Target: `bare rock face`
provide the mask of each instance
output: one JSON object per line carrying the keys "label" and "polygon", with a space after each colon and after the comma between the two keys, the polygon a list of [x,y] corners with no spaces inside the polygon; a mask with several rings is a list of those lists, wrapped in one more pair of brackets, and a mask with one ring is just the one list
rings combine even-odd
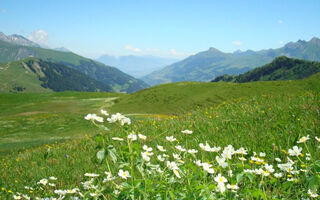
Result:
{"label": "bare rock face", "polygon": [[0,40],[11,43],[24,46],[39,47],[41,46],[37,44],[20,35],[15,34],[6,36],[4,33],[0,32]]}

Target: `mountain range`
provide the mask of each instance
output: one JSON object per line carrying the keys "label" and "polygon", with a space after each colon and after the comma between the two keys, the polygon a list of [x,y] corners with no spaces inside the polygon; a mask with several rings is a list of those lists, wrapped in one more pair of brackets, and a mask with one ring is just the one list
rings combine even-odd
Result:
{"label": "mountain range", "polygon": [[146,56],[133,56],[135,55],[121,56],[117,57],[105,54],[98,58],[97,61],[101,62],[107,65],[114,66],[121,70],[122,71],[136,78],[140,78],[156,70],[158,70],[166,66],[176,62],[178,61],[178,59],[170,58],[165,58],[148,55]]}
{"label": "mountain range", "polygon": [[300,40],[296,42],[291,42],[278,49],[272,49],[256,51],[249,50],[243,52],[225,53],[214,48],[210,48],[210,49],[191,56],[181,61],[165,67],[162,69],[154,72],[141,78],[142,80],[151,85],[155,85],[163,83],[186,81],[198,81],[205,82],[210,81],[219,76],[226,74],[234,75],[246,72],[256,67],[264,65],[270,62],[275,58],[279,56],[284,56],[312,61],[320,61],[320,39],[315,37],[308,41]]}
{"label": "mountain range", "polygon": [[[71,68],[78,71],[87,76],[111,87],[113,91],[120,92],[132,92],[140,90],[144,88],[148,87],[148,85],[142,81],[122,72],[115,67],[107,66],[99,62],[77,55],[72,52],[58,51],[50,49],[41,48],[36,45],[32,42],[25,38],[21,36],[14,35],[10,36],[6,36],[2,33],[0,39],[0,62],[5,63],[11,62],[30,57],[35,57],[45,61],[63,65]],[[21,38],[16,40],[13,38]]]}
{"label": "mountain range", "polygon": [[285,56],[276,57],[272,62],[261,67],[258,67],[243,74],[237,75],[225,75],[217,77],[211,82],[218,82],[222,81],[227,82],[233,82],[240,83],[256,81],[264,81],[287,80],[294,80],[303,79],[308,77],[319,72],[320,72],[320,63],[313,61],[307,61],[300,59],[289,58]]}

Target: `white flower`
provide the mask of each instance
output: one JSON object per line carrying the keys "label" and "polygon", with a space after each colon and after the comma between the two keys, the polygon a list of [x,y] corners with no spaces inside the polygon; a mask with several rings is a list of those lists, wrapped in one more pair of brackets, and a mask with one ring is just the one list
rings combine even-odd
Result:
{"label": "white flower", "polygon": [[300,147],[299,149],[297,146],[293,146],[293,148],[288,150],[289,155],[292,156],[297,156],[301,155],[302,148]]}
{"label": "white flower", "polygon": [[148,152],[141,152],[141,153],[143,160],[147,161],[148,163],[150,160],[150,156],[149,158]]}
{"label": "white flower", "polygon": [[42,179],[37,183],[39,184],[46,185],[48,183],[48,179]]}
{"label": "white flower", "polygon": [[273,169],[273,165],[264,164],[266,165],[264,166],[267,171],[271,173],[272,173],[276,170]]}
{"label": "white flower", "polygon": [[255,169],[254,172],[255,174],[260,175],[264,173],[264,170],[261,168],[257,169]]}
{"label": "white flower", "polygon": [[131,120],[123,115],[119,113],[117,113],[113,115],[112,114],[111,118],[107,118],[107,121],[110,123],[114,123],[118,121],[119,121],[122,126],[125,124],[131,125],[129,124],[131,124]]}
{"label": "white flower", "polygon": [[228,182],[226,178],[222,176],[221,176],[220,172],[214,179],[214,181],[218,183],[219,184],[223,184],[227,182]]}
{"label": "white flower", "polygon": [[227,159],[231,159],[233,154],[235,153],[234,149],[232,145],[227,145],[229,146],[225,147],[222,153],[222,157],[226,158]]}
{"label": "white flower", "polygon": [[312,159],[310,157],[306,157],[306,160],[310,161]]}
{"label": "white flower", "polygon": [[298,143],[303,143],[310,139],[308,134],[307,136],[303,136],[303,137],[299,139],[300,140],[296,142]]}
{"label": "white flower", "polygon": [[167,150],[162,147],[164,146],[157,145],[158,150],[162,152],[165,152]]}
{"label": "white flower", "polygon": [[121,141],[123,141],[125,139],[117,137],[112,137],[112,140]]}
{"label": "white flower", "polygon": [[127,138],[132,141],[138,140],[137,139],[137,135],[133,133],[132,133],[128,135]]}
{"label": "white flower", "polygon": [[222,193],[224,193],[226,189],[225,186],[225,184],[220,184],[218,183],[216,190]]}
{"label": "white flower", "polygon": [[276,178],[280,178],[284,175],[281,173],[274,173],[274,175]]}
{"label": "white flower", "polygon": [[265,157],[267,155],[263,152],[260,152],[259,155],[261,157]]}
{"label": "white flower", "polygon": [[177,141],[175,140],[177,139],[172,136],[166,136],[166,140],[170,141],[171,142]]}
{"label": "white flower", "polygon": [[182,152],[185,152],[187,150],[180,145],[178,145],[174,147],[176,148],[176,149]]}
{"label": "white flower", "polygon": [[205,162],[201,164],[204,170],[208,172],[210,174],[211,174],[215,173],[214,169],[210,167],[212,167],[212,165],[206,162]]}
{"label": "white flower", "polygon": [[104,123],[104,119],[102,117],[98,116],[94,119],[97,121],[102,123],[103,121]]}
{"label": "white flower", "polygon": [[84,175],[88,177],[99,177],[99,174],[89,173],[85,173]]}
{"label": "white flower", "polygon": [[87,114],[84,118],[87,120],[94,120],[96,118],[96,114]]}
{"label": "white flower", "polygon": [[227,188],[233,190],[238,190],[239,189],[238,185],[234,184],[236,185],[227,184]]}
{"label": "white flower", "polygon": [[178,169],[178,168],[177,164],[173,161],[172,162],[168,161],[167,160],[166,164],[169,169],[173,170],[174,169]]}
{"label": "white flower", "polygon": [[147,145],[144,145],[143,148],[145,151],[150,152],[153,150],[152,147],[148,147]]}
{"label": "white flower", "polygon": [[57,178],[52,176],[48,178],[51,180],[57,180]]}
{"label": "white flower", "polygon": [[121,178],[126,179],[130,177],[131,177],[128,171],[123,171],[121,168],[118,173],[118,174]]}
{"label": "white flower", "polygon": [[293,169],[292,165],[294,165],[292,163],[288,162],[289,163],[279,164],[277,165],[279,169],[280,169],[287,172],[291,172]]}
{"label": "white flower", "polygon": [[105,178],[104,177],[103,183],[110,181],[114,179],[115,179],[115,176],[114,178],[110,172],[106,172],[104,173],[108,176]]}
{"label": "white flower", "polygon": [[174,153],[172,154],[175,159],[178,160],[182,158],[177,154]]}
{"label": "white flower", "polygon": [[106,116],[109,116],[109,113],[106,111],[102,109],[100,110],[101,114],[102,114]]}
{"label": "white flower", "polygon": [[188,153],[193,154],[194,154],[198,153],[198,150],[193,149],[189,149],[188,152]]}
{"label": "white flower", "polygon": [[278,162],[281,162],[281,159],[280,158],[276,158],[274,159]]}
{"label": "white flower", "polygon": [[162,162],[166,159],[164,158],[160,155],[158,155],[157,158],[157,159]]}
{"label": "white flower", "polygon": [[67,191],[65,190],[54,190],[54,193],[60,196],[63,196],[67,194]]}
{"label": "white flower", "polygon": [[23,194],[22,197],[26,200],[30,200],[31,198],[27,195]]}
{"label": "white flower", "polygon": [[206,151],[210,152],[211,150],[211,149],[210,145],[206,142],[206,145],[205,145],[202,143],[199,144],[199,147],[205,151]]}
{"label": "white flower", "polygon": [[231,170],[228,171],[228,176],[231,177],[233,176],[233,171]]}
{"label": "white flower", "polygon": [[187,134],[192,134],[194,132],[190,130],[185,130],[180,132]]}
{"label": "white flower", "polygon": [[269,176],[270,174],[270,172],[268,171],[263,171],[262,174],[264,176]]}
{"label": "white flower", "polygon": [[236,154],[240,154],[247,155],[247,150],[242,147],[235,151]]}
{"label": "white flower", "polygon": [[121,126],[122,126],[126,124],[130,125],[131,123],[131,122],[130,118],[125,117],[121,119],[120,122]]}
{"label": "white flower", "polygon": [[142,140],[146,140],[147,137],[145,135],[139,134],[138,133],[138,137]]}
{"label": "white flower", "polygon": [[101,195],[98,193],[90,193],[91,198],[92,197],[97,197]]}
{"label": "white flower", "polygon": [[48,183],[49,186],[54,187],[57,185],[53,183]]}
{"label": "white flower", "polygon": [[243,157],[239,157],[239,160],[244,161],[248,160],[247,159]]}
{"label": "white flower", "polygon": [[320,141],[320,137],[319,139],[316,135],[315,138],[319,143]]}
{"label": "white flower", "polygon": [[310,188],[308,191],[309,196],[313,198],[317,198],[319,196],[316,192],[315,194]]}
{"label": "white flower", "polygon": [[178,170],[177,169],[173,169],[174,174],[178,177],[176,178],[179,178],[180,180],[181,177]]}
{"label": "white flower", "polygon": [[16,200],[20,200],[21,198],[21,196],[12,195],[14,196],[12,197]]}
{"label": "white flower", "polygon": [[216,160],[218,163],[222,168],[226,168],[228,165],[228,163],[224,161],[226,160],[225,157],[222,157],[216,156]]}
{"label": "white flower", "polygon": [[194,161],[195,164],[200,167],[202,166],[201,160],[196,160],[198,161]]}

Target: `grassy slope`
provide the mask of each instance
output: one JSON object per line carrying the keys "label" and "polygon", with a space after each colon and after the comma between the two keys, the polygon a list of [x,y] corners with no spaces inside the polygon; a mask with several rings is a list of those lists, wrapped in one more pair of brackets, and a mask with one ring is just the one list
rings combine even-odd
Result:
{"label": "grassy slope", "polygon": [[[266,152],[269,160],[279,157],[284,160],[288,156],[280,150],[291,148],[299,137],[309,134],[312,139],[318,133],[320,104],[319,93],[302,93],[298,95],[261,95],[249,100],[239,100],[233,103],[222,104],[214,108],[199,109],[177,118],[162,120],[133,121],[130,130],[147,135],[147,145],[154,148],[155,154],[150,162],[156,163],[156,156],[160,153],[156,149],[156,144],[163,145],[169,152],[175,152],[169,142],[165,141],[165,136],[174,135],[185,146],[185,136],[179,132],[187,128],[194,130],[194,134],[189,136],[193,139],[188,141],[188,145],[199,150],[198,143],[208,141],[211,145],[224,146],[231,143],[235,148],[244,147],[257,152]],[[38,180],[52,176],[58,177],[58,188],[72,188],[78,185],[84,180],[83,173],[92,172],[102,174],[107,168],[106,164],[98,164],[94,159],[96,151],[95,147],[97,143],[90,138],[57,145],[45,146],[22,153],[16,154],[3,158],[0,170],[0,186],[4,187],[6,191],[0,191],[0,195],[4,197],[9,193],[5,192],[10,189],[14,191],[27,191],[22,188],[26,185],[33,186]],[[320,156],[316,148],[315,140],[311,140],[309,147],[313,157],[318,160]],[[107,137],[124,135],[123,129],[114,129],[107,133]],[[202,159],[214,162],[216,154],[209,154],[201,153]],[[123,144],[113,140],[116,149],[122,148]],[[289,199],[296,199],[297,193],[293,192],[288,194]],[[113,175],[117,173],[116,169],[112,168]],[[84,125],[89,122],[83,120]],[[46,153],[49,147],[51,152]],[[181,183],[175,183],[178,187]]]}
{"label": "grassy slope", "polygon": [[306,80],[292,81],[276,81],[266,82],[244,83],[239,84],[235,83],[208,83],[184,82],[160,85],[140,91],[130,95],[124,96],[118,99],[116,104],[111,109],[114,111],[120,111],[126,113],[147,113],[170,114],[176,114],[183,111],[195,109],[199,106],[202,107],[216,105],[222,102],[242,97],[250,97],[263,94],[276,94],[295,93],[302,92],[306,90],[313,90],[320,91],[320,73],[319,73]]}
{"label": "grassy slope", "polygon": [[111,92],[112,90],[111,86],[102,83],[85,75],[77,70],[71,68],[60,64],[49,62],[44,61],[37,58],[25,58],[25,59],[4,64],[0,64],[1,71],[0,72],[0,83],[3,87],[0,88],[0,92],[12,92],[14,87],[19,86],[24,88],[23,92],[31,92],[35,93],[39,92],[58,91],[64,91],[68,90],[75,91],[98,91]]}
{"label": "grassy slope", "polygon": [[109,101],[116,97],[120,96],[123,94],[101,93],[97,93],[83,92],[79,93],[75,92],[64,92],[60,93],[50,93],[34,94],[30,93],[16,94],[0,94],[0,153],[7,153],[8,151],[20,149],[25,147],[36,146],[56,141],[79,137],[82,137],[86,134],[91,135],[93,131],[92,127],[87,124],[83,123],[83,118],[86,114],[111,105],[112,101]]}
{"label": "grassy slope", "polygon": [[26,87],[25,92],[49,92],[53,90],[41,87],[42,81],[39,80],[36,74],[29,71],[22,66],[20,62],[10,62],[5,64],[0,64],[0,92],[8,92],[12,90],[14,85],[15,86],[23,86],[25,89]]}

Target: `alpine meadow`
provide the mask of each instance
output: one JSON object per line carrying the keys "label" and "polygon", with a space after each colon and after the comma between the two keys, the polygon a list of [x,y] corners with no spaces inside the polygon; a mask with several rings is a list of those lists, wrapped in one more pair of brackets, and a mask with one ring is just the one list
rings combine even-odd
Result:
{"label": "alpine meadow", "polygon": [[26,5],[14,0],[4,0],[0,7],[0,114],[0,199],[33,200],[194,200],[241,200],[272,199],[279,200],[300,199],[307,200],[320,199],[320,44],[319,19],[320,2],[313,0],[303,2],[296,0],[272,1],[234,0],[229,2],[202,0],[194,2],[184,1],[125,1],[103,0],[91,1],[46,1],[30,0]]}

